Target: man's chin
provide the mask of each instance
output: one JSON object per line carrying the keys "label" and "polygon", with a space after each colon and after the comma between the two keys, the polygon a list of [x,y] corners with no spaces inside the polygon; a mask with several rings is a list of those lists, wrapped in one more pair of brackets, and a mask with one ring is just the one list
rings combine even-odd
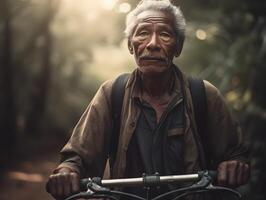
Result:
{"label": "man's chin", "polygon": [[169,67],[170,66],[161,66],[151,65],[153,66],[147,65],[142,65],[144,66],[139,66],[138,69],[142,74],[149,75],[157,75],[162,74],[168,71]]}

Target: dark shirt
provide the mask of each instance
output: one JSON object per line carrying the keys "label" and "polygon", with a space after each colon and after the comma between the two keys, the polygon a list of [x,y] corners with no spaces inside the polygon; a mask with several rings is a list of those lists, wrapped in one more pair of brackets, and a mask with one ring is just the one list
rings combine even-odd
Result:
{"label": "dark shirt", "polygon": [[[161,175],[183,174],[183,135],[171,135],[171,131],[178,129],[183,130],[184,124],[184,109],[182,96],[179,94],[174,94],[170,103],[169,103],[168,107],[161,117],[160,121],[157,124],[156,112],[148,103],[139,99],[140,98],[135,99],[141,111],[136,128],[131,140],[127,154],[127,158],[126,177],[141,177],[143,173],[150,175],[154,174],[157,172]],[[165,192],[171,190],[171,186],[163,186],[159,188],[150,188],[150,198]],[[126,188],[125,191],[145,197],[147,192],[142,188]]]}

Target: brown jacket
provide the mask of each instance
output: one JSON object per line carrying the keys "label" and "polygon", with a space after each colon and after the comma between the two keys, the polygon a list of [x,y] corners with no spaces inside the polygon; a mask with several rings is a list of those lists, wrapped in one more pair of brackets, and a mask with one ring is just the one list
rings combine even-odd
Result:
{"label": "brown jacket", "polygon": [[[79,173],[83,177],[87,177],[102,176],[104,171],[107,158],[112,131],[111,106],[111,90],[114,80],[109,80],[101,85],[101,86],[85,111],[74,129],[70,139],[61,152],[62,158],[62,163],[58,166],[57,170],[63,167],[67,167]],[[220,162],[226,160],[237,159],[246,160],[247,151],[243,144],[241,132],[232,117],[219,91],[212,85],[208,82],[204,81],[206,92],[208,111],[208,120],[207,124],[208,130],[208,142],[215,167]],[[131,74],[126,86],[124,99],[122,108],[120,134],[118,145],[116,160],[114,164],[112,175],[115,178],[121,178],[124,174],[126,166],[126,154],[131,137],[134,132],[140,112],[139,108],[135,104],[131,97],[136,80],[137,75],[136,70]],[[192,131],[196,125],[195,122],[191,96],[187,79],[183,74],[185,82],[184,84],[188,108],[185,114],[186,118],[186,127],[182,130],[176,130],[174,134],[182,134],[184,138],[184,159],[185,173],[190,173],[195,172],[201,169],[199,162],[199,156],[198,151]],[[179,90],[179,85],[176,83],[176,89]]]}

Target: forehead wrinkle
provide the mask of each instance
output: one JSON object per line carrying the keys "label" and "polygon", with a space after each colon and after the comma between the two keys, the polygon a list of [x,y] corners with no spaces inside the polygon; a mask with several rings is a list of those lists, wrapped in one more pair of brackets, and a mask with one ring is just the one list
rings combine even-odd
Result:
{"label": "forehead wrinkle", "polygon": [[173,32],[171,31],[175,32],[174,31],[170,23],[164,23],[164,21],[148,21],[144,20],[146,21],[138,22],[135,28],[135,29],[134,33],[137,29],[142,28],[149,27],[150,25],[154,26],[156,25],[160,30],[160,28],[164,28],[168,30],[166,31],[170,31]]}
{"label": "forehead wrinkle", "polygon": [[164,17],[157,17],[152,16],[148,17],[145,17],[145,18],[141,20],[140,18],[140,20],[145,22],[154,21],[166,22],[168,20]]}
{"label": "forehead wrinkle", "polygon": [[154,14],[149,14],[145,16],[144,14],[144,16],[140,15],[137,17],[137,21],[142,22],[142,21],[146,22],[151,21],[157,21],[170,23],[168,22],[172,20],[167,16],[165,15],[158,16],[154,16]]}
{"label": "forehead wrinkle", "polygon": [[160,23],[163,25],[169,26],[170,27],[174,29],[173,20],[172,16],[167,13],[159,11],[155,11],[149,10],[151,11],[146,11],[142,13],[139,14],[136,19],[136,27],[142,23],[149,23],[153,24]]}
{"label": "forehead wrinkle", "polygon": [[161,17],[153,16],[149,16],[151,17],[146,17],[137,19],[136,25],[147,24],[147,25],[150,24],[156,24],[165,25],[171,27],[172,27],[172,24],[167,17]]}
{"label": "forehead wrinkle", "polygon": [[[162,11],[152,10],[146,10],[148,11],[144,11],[135,16],[135,21],[134,25],[132,29],[132,33],[133,35],[138,27],[139,29],[139,26],[143,26],[143,24],[150,23],[155,19],[156,22],[154,22],[151,24],[161,23],[168,27],[168,28],[173,29],[174,34],[176,34],[175,30],[175,26],[173,23],[173,16],[170,14],[166,13]],[[131,37],[129,37],[129,40],[131,40]]]}
{"label": "forehead wrinkle", "polygon": [[165,27],[170,28],[172,27],[168,24],[163,23],[154,21],[150,21],[152,22],[142,22],[138,23],[136,27],[143,27],[151,25],[157,25],[159,27]]}

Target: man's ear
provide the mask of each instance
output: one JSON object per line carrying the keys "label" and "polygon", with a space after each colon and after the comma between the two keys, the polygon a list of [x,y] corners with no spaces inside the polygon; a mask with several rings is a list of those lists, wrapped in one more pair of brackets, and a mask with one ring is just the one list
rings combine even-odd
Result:
{"label": "man's ear", "polygon": [[179,57],[182,51],[183,47],[184,40],[180,39],[180,41],[179,39],[176,46],[176,50],[175,57]]}
{"label": "man's ear", "polygon": [[131,43],[130,39],[128,39],[128,47],[130,54],[133,54],[133,47]]}

